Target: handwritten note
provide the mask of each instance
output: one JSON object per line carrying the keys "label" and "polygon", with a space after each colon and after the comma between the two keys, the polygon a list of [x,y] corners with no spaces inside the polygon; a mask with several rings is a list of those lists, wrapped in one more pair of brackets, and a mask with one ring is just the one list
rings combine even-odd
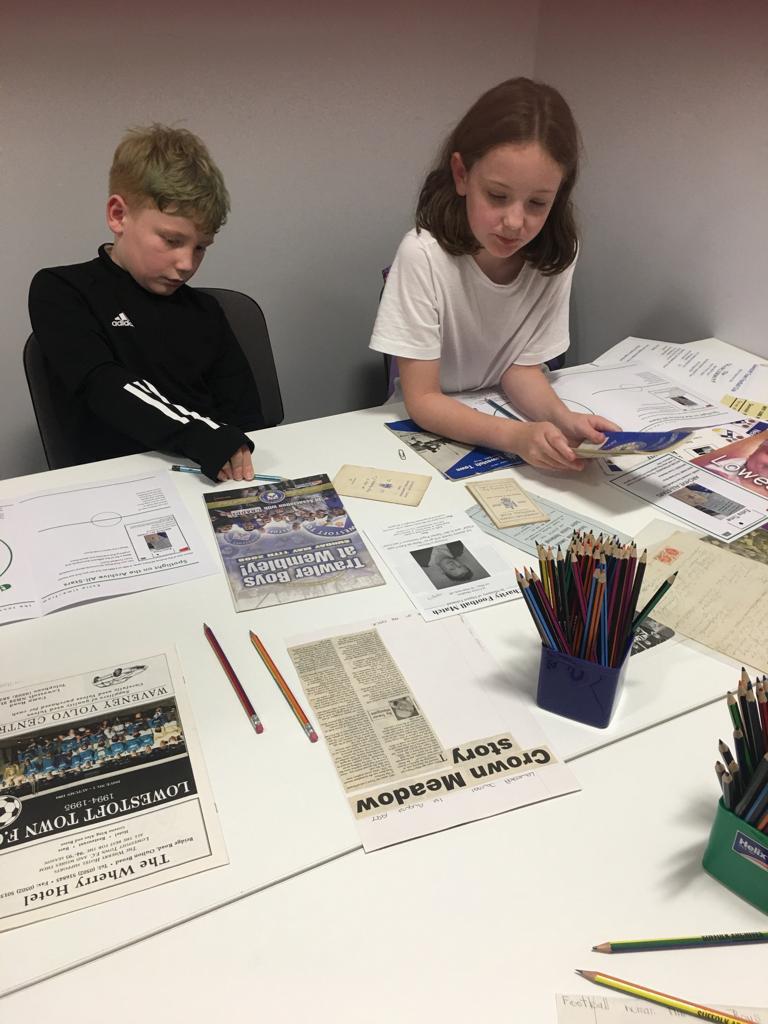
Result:
{"label": "handwritten note", "polygon": [[[586,995],[576,995],[558,994],[556,998],[558,1024],[615,1024],[638,1018],[647,1021],[667,1021],[674,1020],[681,1022],[690,1018],[677,1011],[642,1000]],[[743,1007],[718,1005],[710,1008],[752,1021],[756,1024],[768,1024],[768,1008]]]}

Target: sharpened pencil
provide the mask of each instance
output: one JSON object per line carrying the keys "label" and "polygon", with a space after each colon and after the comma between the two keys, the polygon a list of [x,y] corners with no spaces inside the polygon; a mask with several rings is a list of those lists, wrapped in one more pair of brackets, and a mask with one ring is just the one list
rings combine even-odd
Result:
{"label": "sharpened pencil", "polygon": [[593,971],[577,970],[577,973],[589,981],[616,991],[655,1003],[708,1021],[712,1024],[754,1024],[744,1018],[720,1011],[628,981]]}
{"label": "sharpened pencil", "polygon": [[618,953],[669,950],[764,943],[768,942],[768,931],[757,931],[753,932],[713,934],[708,935],[636,940],[626,940],[602,943],[592,947],[593,951],[604,953]]}
{"label": "sharpened pencil", "polygon": [[279,689],[286,700],[305,733],[312,743],[317,742],[318,738],[317,734],[293,693],[261,641],[253,631],[249,631],[250,640]]}
{"label": "sharpened pencil", "polygon": [[263,733],[264,728],[244,689],[221,646],[210,628],[204,622],[204,634],[215,654],[254,729],[257,734]]}

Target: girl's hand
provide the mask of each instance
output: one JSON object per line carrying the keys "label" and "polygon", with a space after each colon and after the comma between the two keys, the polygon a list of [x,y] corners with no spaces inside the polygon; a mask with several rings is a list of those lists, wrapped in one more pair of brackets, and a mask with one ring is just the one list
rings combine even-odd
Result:
{"label": "girl's hand", "polygon": [[563,432],[551,422],[527,422],[515,424],[513,439],[507,449],[520,455],[527,464],[539,468],[561,470],[582,470],[584,462],[576,457]]}
{"label": "girl's hand", "polygon": [[605,435],[600,431],[621,431],[620,427],[611,421],[596,415],[568,412],[558,417],[558,424],[570,442],[577,444],[583,441],[601,444],[605,441]]}

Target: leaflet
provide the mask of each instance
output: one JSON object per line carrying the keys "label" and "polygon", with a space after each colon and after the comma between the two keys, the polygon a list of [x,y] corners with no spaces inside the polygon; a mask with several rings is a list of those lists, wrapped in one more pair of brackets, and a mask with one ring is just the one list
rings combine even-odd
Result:
{"label": "leaflet", "polygon": [[322,730],[366,852],[579,789],[570,769],[558,759],[521,700],[505,694],[503,707],[496,700],[501,670],[462,620],[427,624],[414,616],[328,629],[289,640],[289,653],[317,723]]}
{"label": "leaflet", "polygon": [[109,597],[186,581],[215,573],[215,563],[206,551],[172,481],[170,473],[165,472],[46,491],[0,502],[0,624],[38,616],[87,600]]}
{"label": "leaflet", "polygon": [[145,656],[141,654],[116,664],[95,667],[69,677],[5,685],[0,690],[0,763],[4,767],[0,789],[0,932],[120,897],[227,863],[227,857],[175,650]]}
{"label": "leaflet", "polygon": [[204,498],[237,612],[383,585],[384,580],[327,475],[319,474],[315,476],[225,491],[207,492]]}
{"label": "leaflet", "polygon": [[462,515],[443,514],[381,529],[367,531],[367,535],[424,619],[428,621],[454,615],[521,597],[514,570],[485,539],[479,529]]}

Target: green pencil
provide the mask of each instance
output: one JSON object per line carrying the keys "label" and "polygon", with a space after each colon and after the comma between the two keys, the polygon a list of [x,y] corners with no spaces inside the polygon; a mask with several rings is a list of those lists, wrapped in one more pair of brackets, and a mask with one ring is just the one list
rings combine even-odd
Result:
{"label": "green pencil", "polygon": [[632,632],[646,618],[667,592],[676,579],[677,571],[663,582],[648,602],[643,608],[635,617],[632,623]]}
{"label": "green pencil", "polygon": [[768,942],[768,931],[761,932],[730,933],[660,939],[632,940],[613,942],[606,942],[592,947],[593,951],[604,953],[637,952],[651,951],[751,944]]}

